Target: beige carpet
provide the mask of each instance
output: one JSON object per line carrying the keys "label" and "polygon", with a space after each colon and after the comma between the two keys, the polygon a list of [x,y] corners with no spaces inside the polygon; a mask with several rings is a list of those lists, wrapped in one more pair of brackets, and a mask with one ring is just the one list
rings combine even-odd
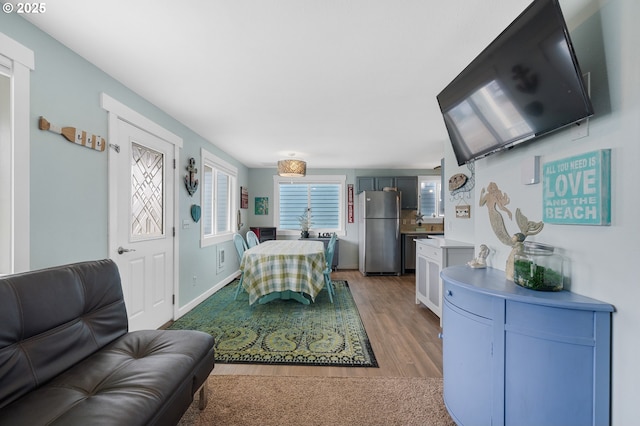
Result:
{"label": "beige carpet", "polygon": [[403,378],[369,377],[348,378],[334,377],[286,377],[214,375],[209,378],[209,396],[207,408],[201,412],[197,409],[197,401],[190,407],[180,422],[180,426],[197,425],[287,426],[292,425],[347,425],[351,426],[366,425],[455,425],[446,410],[442,398],[442,378]]}

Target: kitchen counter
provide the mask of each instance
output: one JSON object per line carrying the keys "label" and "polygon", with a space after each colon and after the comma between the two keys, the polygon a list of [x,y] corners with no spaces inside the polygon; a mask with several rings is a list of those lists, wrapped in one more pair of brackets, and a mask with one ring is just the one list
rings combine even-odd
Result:
{"label": "kitchen counter", "polygon": [[465,248],[474,247],[474,244],[444,238],[443,234],[439,236],[434,235],[430,235],[427,239],[416,239],[416,244],[423,244],[428,245],[433,247],[448,248]]}
{"label": "kitchen counter", "polygon": [[405,230],[401,229],[401,234],[406,235],[444,235],[443,231],[438,229],[430,230],[419,231],[411,230]]}

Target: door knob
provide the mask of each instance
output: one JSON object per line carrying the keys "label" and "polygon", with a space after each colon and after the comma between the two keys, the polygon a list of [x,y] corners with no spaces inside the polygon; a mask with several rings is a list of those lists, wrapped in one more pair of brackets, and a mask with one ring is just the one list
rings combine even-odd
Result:
{"label": "door knob", "polygon": [[118,254],[122,254],[126,252],[130,252],[137,251],[134,249],[126,249],[121,246],[117,249]]}

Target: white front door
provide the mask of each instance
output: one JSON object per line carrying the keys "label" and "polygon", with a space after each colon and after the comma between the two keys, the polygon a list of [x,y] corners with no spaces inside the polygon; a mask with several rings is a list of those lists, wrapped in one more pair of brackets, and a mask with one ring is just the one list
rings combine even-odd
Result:
{"label": "white front door", "polygon": [[128,316],[130,330],[155,329],[173,319],[174,263],[174,145],[121,120],[117,120],[117,143],[119,151],[110,151],[110,172],[110,198],[116,202],[110,208],[110,214],[116,216],[114,233],[115,237],[112,241],[111,254],[119,268]]}

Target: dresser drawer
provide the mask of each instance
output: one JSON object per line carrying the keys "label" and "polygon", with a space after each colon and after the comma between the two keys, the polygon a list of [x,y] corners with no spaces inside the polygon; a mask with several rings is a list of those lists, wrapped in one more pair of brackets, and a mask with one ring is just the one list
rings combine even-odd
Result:
{"label": "dresser drawer", "polygon": [[426,244],[416,244],[416,250],[417,254],[435,260],[439,262],[441,258],[442,249],[438,247],[434,247]]}
{"label": "dresser drawer", "polygon": [[443,281],[443,297],[451,304],[461,309],[479,316],[490,319],[493,319],[493,306],[495,298],[470,290],[458,285]]}
{"label": "dresser drawer", "polygon": [[583,310],[575,310],[563,308],[531,305],[533,304],[508,301],[506,306],[505,317],[506,328],[512,330],[531,335],[544,335],[550,338],[556,336],[555,338],[577,338],[591,340],[595,339],[594,331],[594,324],[595,320],[593,311]]}

